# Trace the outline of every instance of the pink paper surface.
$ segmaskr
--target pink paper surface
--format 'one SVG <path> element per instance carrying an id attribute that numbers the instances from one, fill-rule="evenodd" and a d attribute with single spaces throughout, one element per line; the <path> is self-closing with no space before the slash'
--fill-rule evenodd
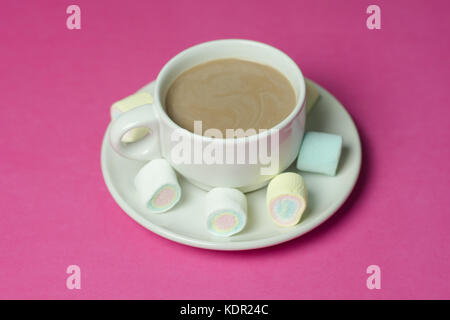
<path id="1" fill-rule="evenodd" d="M 2 0 L 0 7 L 0 146 L 0 298 L 121 299 L 269 299 L 338 298 L 385 299 L 450 298 L 450 171 L 449 167 L 450 115 L 449 101 L 450 1 L 335 1 L 246 1 L 122 1 L 54 0 L 28 1 Z M 163 64 L 181 50 L 201 42 L 221 38 L 244 38 L 262 41 L 280 48 L 296 61 L 306 76 L 324 86 L 344 104 L 353 117 L 360 131 L 363 147 L 363 162 L 360 180 L 348 201 L 329 221 L 302 237 L 279 246 L 244 252 L 215 252 L 183 246 L 151 233 L 128 217 L 113 200 L 103 181 L 100 165 L 100 149 L 104 133 L 110 119 L 109 108 L 113 102 L 130 94 L 156 77 Z M 81 30 L 68 30 L 66 9 L 71 3 L 81 7 Z M 368 30 L 366 9 L 372 3 L 381 7 L 381 30 Z M 81 269 L 81 290 L 69 290 L 66 286 L 68 265 L 78 265 Z M 381 290 L 368 290 L 366 267 L 377 264 L 381 270 Z"/>

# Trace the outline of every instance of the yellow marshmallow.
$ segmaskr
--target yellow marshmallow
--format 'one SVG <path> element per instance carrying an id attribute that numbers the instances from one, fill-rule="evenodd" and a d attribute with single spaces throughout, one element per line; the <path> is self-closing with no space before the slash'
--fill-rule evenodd
<path id="1" fill-rule="evenodd" d="M 284 227 L 296 225 L 300 220 L 307 206 L 307 189 L 302 176 L 296 173 L 291 172 L 287 172 L 279 175 L 272 179 L 267 188 L 266 201 L 269 215 L 276 224 Z"/>
<path id="2" fill-rule="evenodd" d="M 306 108 L 307 112 L 309 112 L 315 104 L 320 96 L 319 92 L 318 91 L 314 85 L 307 79 L 305 79 L 306 89 Z"/>
<path id="3" fill-rule="evenodd" d="M 154 100 L 152 95 L 146 92 L 138 92 L 114 103 L 111 107 L 110 114 L 111 112 L 111 118 L 114 119 L 118 117 L 121 114 L 139 106 L 146 104 L 151 104 Z M 133 142 L 138 140 L 144 137 L 148 132 L 148 128 L 136 128 L 131 130 L 124 135 L 122 139 L 123 142 Z"/>

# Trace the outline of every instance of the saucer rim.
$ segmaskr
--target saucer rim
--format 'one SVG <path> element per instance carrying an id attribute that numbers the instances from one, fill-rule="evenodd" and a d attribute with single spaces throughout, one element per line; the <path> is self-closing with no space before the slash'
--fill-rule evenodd
<path id="1" fill-rule="evenodd" d="M 308 80 L 319 90 L 330 96 L 337 101 L 337 106 L 345 112 L 349 119 L 356 138 L 356 142 L 357 163 L 353 164 L 357 167 L 357 174 L 352 177 L 351 186 L 345 196 L 344 196 L 332 206 L 322 211 L 319 217 L 309 224 L 307 228 L 299 228 L 297 232 L 283 233 L 267 238 L 252 240 L 247 240 L 236 242 L 228 242 L 220 241 L 216 242 L 197 239 L 180 234 L 153 223 L 134 210 L 120 195 L 114 186 L 111 175 L 107 169 L 107 159 L 106 154 L 109 142 L 108 135 L 110 128 L 109 124 L 103 138 L 101 150 L 101 167 L 104 180 L 107 187 L 113 198 L 122 210 L 130 217 L 139 224 L 147 229 L 160 236 L 178 243 L 204 249 L 226 251 L 236 251 L 249 250 L 274 246 L 297 238 L 316 228 L 327 220 L 338 211 L 340 207 L 344 204 L 352 193 L 359 178 L 361 170 L 362 156 L 361 143 L 359 133 L 352 117 L 342 104 L 327 90 L 315 82 L 308 78 Z M 141 91 L 153 85 L 155 81 L 153 81 L 138 91 Z"/>

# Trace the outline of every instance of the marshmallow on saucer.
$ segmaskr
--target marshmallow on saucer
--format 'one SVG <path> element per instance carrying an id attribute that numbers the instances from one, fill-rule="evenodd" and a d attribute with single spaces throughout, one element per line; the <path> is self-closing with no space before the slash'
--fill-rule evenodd
<path id="1" fill-rule="evenodd" d="M 324 174 L 332 176 L 336 175 L 338 165 L 342 147 L 342 137 L 337 135 L 319 132 L 314 132 L 310 131 L 305 133 L 304 136 L 297 161 L 297 169 L 301 171 L 305 171 Z"/>
<path id="2" fill-rule="evenodd" d="M 245 195 L 237 189 L 229 188 L 214 188 L 207 193 L 205 200 L 206 222 L 208 231 L 219 236 L 230 236 L 239 232 L 245 227 L 247 218 L 247 201 Z"/>
<path id="3" fill-rule="evenodd" d="M 320 96 L 319 92 L 318 91 L 314 85 L 307 79 L 305 79 L 306 89 L 306 111 L 309 112 L 315 104 L 319 98 Z"/>
<path id="4" fill-rule="evenodd" d="M 277 225 L 285 227 L 296 225 L 300 220 L 307 206 L 307 193 L 306 186 L 303 179 L 299 174 L 291 172 L 287 172 L 278 175 L 271 180 L 267 188 L 266 201 L 270 217 Z"/>
<path id="5" fill-rule="evenodd" d="M 181 189 L 177 180 L 176 174 L 166 159 L 155 159 L 146 164 L 137 174 L 134 181 L 137 193 L 140 199 L 150 211 L 157 213 L 161 213 L 171 209 L 180 199 L 181 195 Z"/>
<path id="6" fill-rule="evenodd" d="M 144 105 L 153 103 L 153 99 L 152 95 L 146 92 L 138 92 L 114 103 L 111 107 L 110 114 L 111 112 L 111 118 L 114 119 L 121 115 L 121 114 L 130 110 L 136 107 Z M 144 137 L 148 132 L 148 128 L 136 128 L 129 131 L 122 137 L 122 141 L 127 143 L 136 141 Z"/>

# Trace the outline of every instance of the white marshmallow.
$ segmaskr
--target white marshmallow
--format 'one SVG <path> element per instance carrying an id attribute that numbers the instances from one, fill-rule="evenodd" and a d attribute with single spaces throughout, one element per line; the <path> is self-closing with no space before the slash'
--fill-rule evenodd
<path id="1" fill-rule="evenodd" d="M 181 194 L 181 189 L 179 185 L 175 171 L 172 168 L 167 160 L 163 159 L 155 159 L 146 164 L 138 173 L 135 178 L 134 182 L 136 190 L 140 199 L 145 206 L 153 212 L 160 213 L 169 210 L 180 200 Z"/>
<path id="2" fill-rule="evenodd" d="M 205 200 L 205 206 L 207 229 L 212 233 L 219 236 L 230 236 L 239 232 L 245 227 L 247 219 L 247 200 L 244 194 L 239 190 L 231 188 L 215 188 L 207 193 Z"/>

